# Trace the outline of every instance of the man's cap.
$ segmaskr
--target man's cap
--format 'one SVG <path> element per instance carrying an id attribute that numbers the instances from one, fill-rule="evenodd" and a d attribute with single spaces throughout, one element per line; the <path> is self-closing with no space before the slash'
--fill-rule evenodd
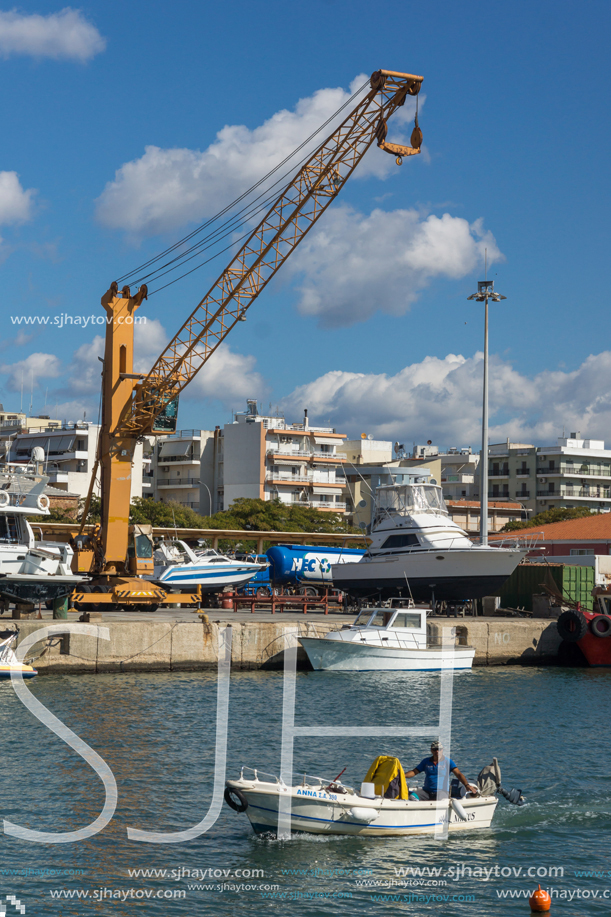
<path id="1" fill-rule="evenodd" d="M 430 747 L 431 751 L 442 750 L 443 750 L 443 746 L 439 741 L 436 741 L 432 742 Z"/>

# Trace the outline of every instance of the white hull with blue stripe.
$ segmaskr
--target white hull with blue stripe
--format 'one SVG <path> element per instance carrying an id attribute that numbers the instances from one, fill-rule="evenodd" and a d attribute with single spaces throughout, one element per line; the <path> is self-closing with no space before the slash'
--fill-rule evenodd
<path id="1" fill-rule="evenodd" d="M 446 825 L 451 832 L 486 828 L 490 827 L 498 800 L 495 796 L 475 796 L 462 798 L 459 805 L 453 800 L 434 801 L 387 799 L 380 796 L 373 798 L 362 796 L 351 787 L 342 787 L 336 792 L 336 786 L 326 787 L 323 779 L 307 777 L 300 785 L 287 787 L 278 779 L 265 775 L 251 779 L 245 779 L 243 767 L 239 780 L 226 780 L 227 791 L 238 790 L 247 804 L 245 811 L 256 834 L 278 833 L 279 798 L 290 795 L 291 815 L 290 819 L 291 833 L 298 833 L 382 837 L 408 835 L 431 835 Z"/>
<path id="2" fill-rule="evenodd" d="M 186 589 L 200 586 L 203 593 L 221 592 L 225 587 L 243 585 L 261 570 L 265 569 L 267 565 L 254 562 L 231 559 L 213 550 L 195 552 L 182 541 L 177 541 L 172 545 L 162 544 L 155 552 L 154 580 L 167 588 L 174 586 L 180 589 Z"/>

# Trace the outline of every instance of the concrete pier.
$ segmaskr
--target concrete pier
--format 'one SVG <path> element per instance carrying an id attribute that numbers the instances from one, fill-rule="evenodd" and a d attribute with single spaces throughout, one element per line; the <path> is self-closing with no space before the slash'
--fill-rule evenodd
<path id="1" fill-rule="evenodd" d="M 237 616 L 214 612 L 216 622 L 202 623 L 197 619 L 177 620 L 105 620 L 95 623 L 108 628 L 110 640 L 74 633 L 72 621 L 19 621 L 20 641 L 34 631 L 53 623 L 64 625 L 66 633 L 36 645 L 32 650 L 33 664 L 41 674 L 74 674 L 115 672 L 203 670 L 216 668 L 219 629 L 232 626 L 232 668 L 239 670 L 277 668 L 282 666 L 284 648 L 298 635 L 321 636 L 353 619 L 339 616 L 321 616 L 304 621 L 304 615 L 281 615 L 272 620 L 237 620 Z M 430 633 L 440 637 L 443 628 L 453 627 L 464 642 L 477 648 L 473 665 L 542 665 L 554 663 L 560 643 L 554 621 L 495 618 L 429 618 Z M 300 648 L 299 665 L 308 668 L 307 658 Z"/>

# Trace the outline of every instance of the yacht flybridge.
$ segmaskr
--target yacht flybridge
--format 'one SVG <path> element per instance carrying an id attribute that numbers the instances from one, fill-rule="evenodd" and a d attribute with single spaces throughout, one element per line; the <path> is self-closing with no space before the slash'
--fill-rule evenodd
<path id="1" fill-rule="evenodd" d="M 332 566 L 332 577 L 335 586 L 353 596 L 381 600 L 397 596 L 412 597 L 416 602 L 463 601 L 493 594 L 511 574 L 528 550 L 515 543 L 493 547 L 473 543 L 464 531 L 450 518 L 440 486 L 429 482 L 381 486 L 376 489 L 371 535 L 372 541 L 368 551 L 358 563 Z"/>

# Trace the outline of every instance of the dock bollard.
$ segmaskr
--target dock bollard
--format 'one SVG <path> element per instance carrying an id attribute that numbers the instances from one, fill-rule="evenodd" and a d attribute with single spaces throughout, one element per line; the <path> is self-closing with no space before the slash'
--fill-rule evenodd
<path id="1" fill-rule="evenodd" d="M 53 600 L 53 619 L 56 620 L 68 619 L 68 596 L 62 596 L 64 597 L 57 598 Z"/>
<path id="2" fill-rule="evenodd" d="M 529 902 L 532 912 L 546 912 L 550 910 L 551 906 L 551 898 L 547 891 L 541 889 L 540 884 L 537 889 L 530 898 Z"/>

